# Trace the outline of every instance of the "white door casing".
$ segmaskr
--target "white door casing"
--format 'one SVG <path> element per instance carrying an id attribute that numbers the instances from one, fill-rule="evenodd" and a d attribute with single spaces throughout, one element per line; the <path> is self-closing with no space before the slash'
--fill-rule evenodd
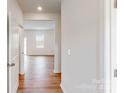
<path id="1" fill-rule="evenodd" d="M 105 27 L 104 36 L 104 76 L 105 78 L 104 87 L 105 85 L 104 89 L 105 87 L 104 91 L 105 89 L 104 93 L 116 93 L 116 81 L 117 77 L 116 79 L 117 70 L 116 67 L 117 69 L 116 58 L 116 28 L 117 24 L 116 26 L 117 12 L 116 3 L 115 1 L 117 0 L 105 0 L 104 3 L 104 8 L 105 6 L 104 13 L 104 29 Z"/>
<path id="2" fill-rule="evenodd" d="M 111 66 L 110 64 L 111 68 L 111 93 L 116 93 L 116 87 L 117 73 L 117 62 L 116 64 L 117 60 L 117 54 L 116 56 L 117 52 L 116 53 L 117 46 L 116 48 L 117 44 L 117 0 L 111 0 L 111 34 L 110 39 L 111 37 L 111 44 L 110 42 L 111 46 Z"/>
<path id="3" fill-rule="evenodd" d="M 20 39 L 20 48 L 19 52 L 20 52 L 19 65 L 19 74 L 22 75 L 24 74 L 24 31 L 23 26 L 19 25 L 18 29 L 19 27 Z"/>

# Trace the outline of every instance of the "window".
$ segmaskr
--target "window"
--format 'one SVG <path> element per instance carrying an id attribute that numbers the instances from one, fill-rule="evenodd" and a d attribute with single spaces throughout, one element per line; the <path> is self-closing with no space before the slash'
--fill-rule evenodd
<path id="1" fill-rule="evenodd" d="M 36 35 L 36 48 L 44 48 L 44 33 L 41 32 L 37 32 Z"/>

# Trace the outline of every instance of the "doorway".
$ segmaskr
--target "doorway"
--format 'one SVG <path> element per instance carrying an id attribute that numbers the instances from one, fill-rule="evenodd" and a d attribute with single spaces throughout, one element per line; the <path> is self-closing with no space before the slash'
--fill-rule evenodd
<path id="1" fill-rule="evenodd" d="M 22 42 L 24 46 L 24 56 L 27 56 L 25 55 L 30 56 L 54 56 L 54 60 L 56 61 L 55 58 L 56 58 L 55 54 L 56 56 L 56 42 L 55 42 L 57 38 L 55 37 L 56 33 L 56 28 L 55 24 L 56 25 L 55 21 L 51 20 L 28 20 L 24 21 L 24 38 Z M 55 62 L 54 63 L 54 67 L 55 67 L 57 62 Z"/>
<path id="2" fill-rule="evenodd" d="M 54 73 L 55 66 L 58 65 L 55 59 L 57 54 L 55 54 L 56 52 L 56 31 L 56 21 L 52 20 L 25 20 L 24 22 L 24 26 L 23 41 L 20 41 L 23 43 L 23 47 L 24 57 L 22 57 L 24 61 L 24 72 L 25 74 L 20 75 L 20 80 L 18 92 L 21 93 L 38 93 L 42 92 L 47 93 L 55 92 L 62 93 L 62 91 L 60 87 L 61 78 L 61 74 L 59 73 Z M 44 88 L 45 87 L 47 88 Z M 50 89 L 51 88 L 53 89 Z"/>

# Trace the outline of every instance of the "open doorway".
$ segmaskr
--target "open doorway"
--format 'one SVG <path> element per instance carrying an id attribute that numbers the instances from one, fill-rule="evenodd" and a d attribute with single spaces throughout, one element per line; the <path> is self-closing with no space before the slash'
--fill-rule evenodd
<path id="1" fill-rule="evenodd" d="M 55 59 L 57 54 L 56 53 L 56 42 L 55 42 L 57 38 L 55 37 L 56 35 L 56 21 L 52 20 L 25 20 L 24 22 L 24 26 L 23 41 L 20 41 L 23 43 L 23 47 L 24 57 L 22 57 L 24 61 L 24 75 L 20 75 L 20 83 L 19 87 L 18 92 L 22 91 L 25 93 L 31 93 L 44 92 L 44 93 L 49 92 L 49 93 L 59 91 L 57 92 L 62 93 L 62 91 L 60 87 L 61 77 L 61 73 L 54 73 L 55 66 L 57 65 L 55 61 L 56 61 Z M 43 88 L 45 87 L 48 87 L 47 89 Z M 51 87 L 54 89 L 48 89 Z M 36 89 L 37 88 L 39 89 Z"/>
<path id="2" fill-rule="evenodd" d="M 37 58 L 37 57 L 42 59 L 42 57 L 44 61 L 44 57 L 46 59 L 50 57 L 53 59 L 55 59 L 56 52 L 55 51 L 55 29 L 56 31 L 55 26 L 55 21 L 49 20 L 25 20 L 24 23 L 24 35 L 23 33 L 24 37 L 23 35 L 24 38 L 22 42 L 24 46 L 22 47 L 24 47 L 23 52 L 24 50 L 24 58 L 23 56 L 24 60 L 23 58 L 24 62 L 24 65 L 26 65 L 24 68 L 25 68 L 24 71 L 24 73 L 27 68 L 27 65 L 26 66 L 27 63 L 26 64 L 27 60 L 25 59 L 29 58 L 33 58 L 31 57 Z M 53 60 L 53 69 L 52 69 L 54 73 L 54 65 L 56 65 L 54 61 L 56 60 Z"/>

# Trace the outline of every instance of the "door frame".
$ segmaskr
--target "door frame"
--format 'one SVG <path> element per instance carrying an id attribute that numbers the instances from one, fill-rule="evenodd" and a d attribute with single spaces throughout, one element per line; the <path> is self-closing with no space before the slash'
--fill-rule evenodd
<path id="1" fill-rule="evenodd" d="M 114 74 L 114 70 L 116 69 L 116 64 L 117 66 L 116 61 L 116 15 L 112 15 L 117 13 L 112 13 L 114 12 L 118 12 L 114 10 L 116 10 L 115 3 L 114 4 L 115 0 L 104 0 L 104 93 L 116 93 L 116 78 L 114 76 L 115 72 Z M 115 28 L 113 31 L 113 25 L 115 26 L 114 29 Z M 116 73 L 117 75 L 117 72 Z"/>
<path id="2" fill-rule="evenodd" d="M 38 20 L 34 19 L 24 19 L 24 21 L 55 21 L 55 29 L 54 34 L 55 32 L 54 36 L 55 34 L 54 39 L 55 37 L 55 44 L 54 42 L 55 49 L 54 54 L 55 52 L 54 57 L 54 71 L 52 72 L 57 73 L 61 73 L 61 69 L 60 71 L 61 67 L 58 65 L 62 63 L 58 60 L 61 60 L 61 55 L 58 55 L 61 53 L 57 53 L 61 51 L 61 46 L 58 45 L 61 45 L 61 39 L 60 37 L 60 41 L 57 46 L 56 48 L 56 43 L 58 35 L 60 35 L 61 37 L 60 33 L 61 35 L 61 32 L 56 30 L 58 30 L 57 27 L 58 29 L 57 25 L 58 27 L 57 23 L 57 19 L 52 18 L 50 19 L 36 19 Z"/>
<path id="3" fill-rule="evenodd" d="M 7 14 L 7 76 L 8 74 L 7 79 L 7 93 L 9 93 L 10 89 L 9 91 L 9 74 L 10 76 L 9 71 L 9 67 L 8 66 L 9 62 L 8 64 L 9 60 L 9 14 Z"/>

